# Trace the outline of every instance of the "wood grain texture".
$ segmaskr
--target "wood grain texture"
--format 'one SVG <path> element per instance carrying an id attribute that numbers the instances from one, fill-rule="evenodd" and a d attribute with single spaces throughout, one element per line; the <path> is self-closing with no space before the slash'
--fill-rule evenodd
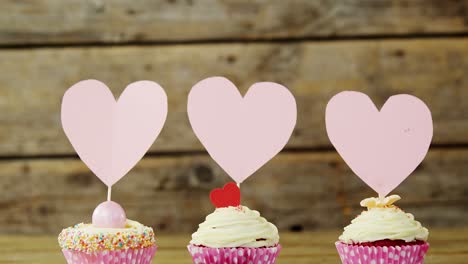
<path id="1" fill-rule="evenodd" d="M 403 200 L 396 203 L 407 211 L 413 213 L 418 220 L 428 226 L 466 226 L 466 219 L 468 219 L 468 203 L 466 203 L 468 186 L 468 178 L 467 174 L 468 168 L 464 165 L 468 160 L 468 152 L 464 150 L 455 150 L 451 151 L 432 151 L 429 157 L 392 193 L 401 194 Z M 364 197 L 375 195 L 375 193 L 357 177 L 348 177 L 344 186 L 348 199 L 345 203 L 344 209 L 347 221 L 349 221 L 363 209 L 358 206 L 360 200 Z M 441 214 L 445 216 L 440 217 Z M 426 209 L 430 206 L 429 210 Z"/>
<path id="2" fill-rule="evenodd" d="M 434 116 L 434 144 L 459 144 L 468 143 L 468 91 L 468 38 L 454 39 L 322 42 L 302 42 L 294 44 L 232 44 L 102 48 L 79 48 L 16 50 L 0 50 L 0 156 L 45 155 L 75 154 L 64 134 L 60 124 L 60 109 L 61 99 L 66 89 L 79 80 L 92 78 L 101 80 L 109 85 L 117 97 L 128 83 L 138 80 L 147 79 L 159 82 L 166 90 L 169 100 L 169 112 L 166 124 L 151 151 L 156 152 L 174 152 L 203 151 L 189 124 L 186 112 L 186 99 L 191 86 L 206 77 L 219 75 L 229 77 L 244 93 L 252 83 L 259 81 L 276 81 L 289 87 L 295 96 L 298 104 L 298 121 L 296 129 L 287 147 L 297 149 L 331 148 L 325 129 L 324 114 L 326 103 L 334 94 L 344 90 L 356 90 L 366 92 L 380 107 L 389 96 L 400 93 L 409 93 L 419 97 L 428 104 Z"/>
<path id="3" fill-rule="evenodd" d="M 309 230 L 341 228 L 349 223 L 350 218 L 362 209 L 357 207 L 360 200 L 374 194 L 364 187 L 335 152 L 281 154 L 241 185 L 243 204 L 258 210 L 281 230 Z M 89 222 L 93 210 L 97 204 L 105 200 L 106 188 L 78 159 L 57 159 L 55 160 L 5 161 L 0 164 L 0 233 L 23 234 L 57 234 L 62 228 L 81 222 Z M 135 219 L 155 228 L 159 232 L 193 232 L 197 226 L 213 209 L 208 197 L 211 189 L 222 186 L 229 179 L 209 157 L 204 155 L 175 157 L 147 157 L 127 176 L 113 187 L 113 199 L 123 205 L 130 219 Z M 466 185 L 468 187 L 468 150 L 434 150 L 408 180 L 394 191 L 404 198 L 397 204 L 415 215 L 417 219 L 429 227 L 465 226 L 468 214 Z"/>
<path id="4" fill-rule="evenodd" d="M 244 40 L 325 37 L 333 37 L 449 33 L 463 33 L 468 31 L 468 0 L 382 0 L 378 1 L 366 0 L 328 0 L 312 1 L 306 0 L 274 1 L 256 0 L 183 0 L 133 1 L 123 0 L 111 1 L 95 0 L 91 1 L 73 0 L 66 1 L 58 0 L 18 1 L 9 0 L 0 2 L 0 44 L 53 44 L 145 42 L 175 42 L 213 40 Z"/>
<path id="5" fill-rule="evenodd" d="M 334 264 L 339 263 L 339 258 L 333 243 L 341 232 L 337 230 L 335 231 L 323 231 L 299 233 L 291 233 L 285 232 L 281 233 L 281 242 L 283 249 L 276 263 L 279 264 L 306 264 L 313 263 Z M 60 250 L 55 236 L 37 236 L 33 237 L 23 236 L 0 236 L 0 263 L 11 263 L 24 264 L 28 263 L 47 264 L 64 263 L 64 259 Z M 466 249 L 468 245 L 466 238 L 468 235 L 468 229 L 433 229 L 429 240 L 431 245 L 430 249 L 426 256 L 424 263 L 429 264 L 465 264 L 468 257 Z M 153 263 L 176 264 L 191 264 L 192 262 L 189 254 L 185 248 L 190 238 L 190 232 L 176 235 L 162 235 L 157 237 L 157 241 L 159 248 L 154 259 Z"/>

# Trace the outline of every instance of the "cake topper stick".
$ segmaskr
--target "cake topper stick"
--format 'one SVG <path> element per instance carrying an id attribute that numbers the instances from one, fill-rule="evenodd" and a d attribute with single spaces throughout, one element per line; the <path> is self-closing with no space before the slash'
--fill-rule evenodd
<path id="1" fill-rule="evenodd" d="M 111 188 L 113 187 L 109 186 L 108 188 L 107 201 L 111 201 Z"/>
<path id="2" fill-rule="evenodd" d="M 100 227 L 123 227 L 126 221 L 125 214 L 121 206 L 111 200 L 112 186 L 129 172 L 144 155 L 158 136 L 164 124 L 167 114 L 167 98 L 165 92 L 158 84 L 148 81 L 140 81 L 129 84 L 117 101 L 106 85 L 96 80 L 85 80 L 77 83 L 67 90 L 62 101 L 61 119 L 64 131 L 80 158 L 101 181 L 108 186 L 107 201 L 99 205 L 93 213 L 93 225 Z"/>
<path id="3" fill-rule="evenodd" d="M 359 92 L 346 91 L 335 95 L 328 103 L 326 110 L 326 129 L 331 142 L 338 152 L 354 173 L 358 176 L 368 185 L 377 192 L 380 198 L 384 198 L 415 170 L 427 154 L 433 134 L 432 116 L 427 106 L 419 98 L 405 94 L 391 96 L 379 111 L 368 96 Z"/>
<path id="4" fill-rule="evenodd" d="M 224 77 L 212 77 L 203 80 L 193 86 L 188 97 L 187 111 L 190 123 L 196 135 L 213 159 L 237 184 L 241 183 L 281 151 L 288 141 L 296 123 L 297 113 L 296 102 L 290 91 L 280 84 L 269 82 L 254 83 L 243 97 L 235 85 Z"/>
<path id="5" fill-rule="evenodd" d="M 385 195 L 383 195 L 380 193 L 378 193 L 378 196 L 381 201 L 383 201 L 385 199 Z"/>

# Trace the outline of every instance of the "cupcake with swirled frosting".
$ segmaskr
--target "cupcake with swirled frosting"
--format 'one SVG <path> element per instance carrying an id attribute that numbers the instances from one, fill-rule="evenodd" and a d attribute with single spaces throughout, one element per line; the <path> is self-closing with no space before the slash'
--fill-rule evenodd
<path id="1" fill-rule="evenodd" d="M 277 227 L 262 217 L 258 211 L 252 210 L 245 206 L 242 206 L 237 203 L 240 199 L 222 204 L 216 202 L 212 194 L 212 201 L 217 207 L 214 212 L 208 215 L 203 223 L 200 224 L 198 229 L 192 236 L 188 249 L 193 258 L 193 262 L 199 264 L 206 264 L 229 263 L 244 264 L 251 263 L 260 264 L 267 263 L 274 264 L 281 248 L 279 241 L 279 235 Z M 232 191 L 237 194 L 236 184 L 228 184 L 222 189 L 226 194 Z"/>
<path id="2" fill-rule="evenodd" d="M 361 202 L 361 206 L 367 207 L 367 211 L 364 211 L 350 222 L 352 223 L 345 227 L 343 232 L 336 244 L 339 253 L 343 264 L 354 263 L 374 263 L 385 264 L 392 263 L 396 264 L 400 263 L 415 264 L 423 263 L 425 255 L 429 247 L 427 241 L 429 233 L 427 228 L 423 227 L 420 222 L 416 221 L 413 215 L 405 212 L 393 204 L 401 198 L 397 195 L 392 195 L 385 198 L 369 198 L 365 199 Z"/>

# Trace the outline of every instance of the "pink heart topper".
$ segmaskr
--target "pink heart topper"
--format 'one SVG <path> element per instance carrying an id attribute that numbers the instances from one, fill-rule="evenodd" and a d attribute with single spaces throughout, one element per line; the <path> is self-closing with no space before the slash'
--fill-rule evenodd
<path id="1" fill-rule="evenodd" d="M 203 80 L 192 87 L 188 99 L 188 114 L 193 130 L 212 158 L 225 170 L 228 175 L 238 183 L 242 182 L 282 150 L 288 141 L 295 127 L 297 112 L 295 99 L 288 89 L 277 83 L 268 82 L 254 83 L 243 98 L 236 86 L 226 78 L 220 77 L 212 77 Z"/>
<path id="2" fill-rule="evenodd" d="M 427 106 L 419 98 L 405 94 L 401 94 L 390 97 L 380 111 L 376 107 L 368 96 L 359 92 L 346 91 L 335 95 L 329 102 L 326 109 L 326 127 L 329 138 L 337 151 L 354 172 L 368 185 L 376 191 L 382 197 L 387 195 L 412 173 L 422 161 L 427 153 L 430 145 L 433 133 L 433 127 L 431 113 Z"/>
<path id="3" fill-rule="evenodd" d="M 167 116 L 167 98 L 163 89 L 156 83 L 149 81 L 140 81 L 130 84 L 121 95 L 117 102 L 111 92 L 105 84 L 96 80 L 86 80 L 77 83 L 67 90 L 63 98 L 61 114 L 62 124 L 65 133 L 81 159 L 100 180 L 110 187 L 124 176 L 141 159 L 160 133 Z"/>

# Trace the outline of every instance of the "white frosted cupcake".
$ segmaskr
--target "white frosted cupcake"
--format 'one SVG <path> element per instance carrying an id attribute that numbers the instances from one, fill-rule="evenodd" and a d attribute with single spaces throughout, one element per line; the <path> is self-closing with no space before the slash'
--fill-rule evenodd
<path id="1" fill-rule="evenodd" d="M 367 211 L 364 211 L 352 221 L 350 225 L 346 226 L 336 245 L 343 264 L 352 263 L 380 263 L 378 264 L 399 263 L 414 264 L 423 263 L 424 256 L 430 246 L 427 242 L 429 232 L 421 223 L 415 220 L 413 215 L 405 212 L 393 204 L 395 202 L 401 199 L 398 195 L 393 195 L 383 199 L 375 198 L 369 198 L 362 201 L 360 206 L 367 207 Z"/>
<path id="2" fill-rule="evenodd" d="M 261 216 L 259 212 L 240 205 L 234 206 L 236 202 L 229 204 L 229 202 L 222 207 L 218 205 L 216 210 L 205 218 L 207 219 L 200 224 L 198 229 L 192 236 L 188 249 L 192 257 L 194 263 L 201 264 L 222 264 L 227 263 L 246 264 L 250 263 L 261 264 L 274 264 L 281 248 L 279 241 L 278 228 Z M 226 185 L 225 187 L 234 189 L 238 187 Z"/>

